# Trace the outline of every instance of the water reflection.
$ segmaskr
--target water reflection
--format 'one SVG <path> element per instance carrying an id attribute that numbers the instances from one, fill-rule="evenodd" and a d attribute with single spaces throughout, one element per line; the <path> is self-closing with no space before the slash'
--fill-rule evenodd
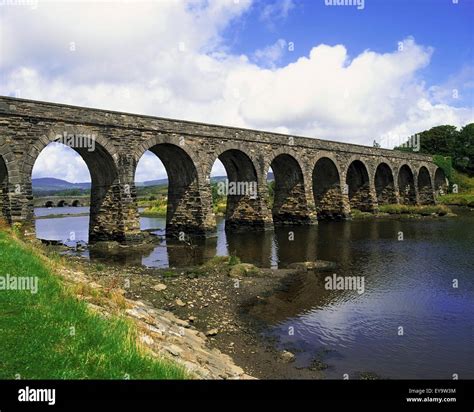
<path id="1" fill-rule="evenodd" d="M 340 379 L 345 372 L 353 379 L 361 372 L 372 372 L 387 378 L 439 378 L 450 379 L 455 372 L 462 378 L 474 378 L 474 260 L 472 252 L 474 212 L 459 211 L 460 217 L 428 220 L 373 220 L 321 223 L 315 227 L 278 228 L 267 232 L 225 232 L 223 219 L 218 222 L 216 237 L 194 240 L 188 245 L 163 238 L 149 250 L 125 252 L 115 255 L 90 252 L 91 259 L 114 260 L 123 264 L 144 265 L 152 267 L 180 267 L 202 263 L 216 255 L 236 255 L 243 261 L 263 267 L 285 267 L 294 262 L 322 259 L 338 263 L 335 274 L 343 276 L 365 276 L 365 293 L 347 290 L 331 291 L 324 288 L 324 278 L 331 273 L 313 273 L 297 274 L 287 278 L 266 299 L 246 308 L 249 315 L 264 322 L 266 335 L 276 338 L 278 347 L 296 352 L 296 366 L 307 366 L 316 358 L 328 364 L 325 377 Z M 68 239 L 73 231 L 77 240 L 87 241 L 88 216 L 36 220 L 37 236 L 49 239 Z M 164 236 L 165 219 L 141 218 L 141 227 Z M 453 288 L 453 279 L 457 279 L 459 287 Z M 403 337 L 398 334 L 400 325 L 404 331 Z M 287 333 L 291 327 L 295 334 Z"/>

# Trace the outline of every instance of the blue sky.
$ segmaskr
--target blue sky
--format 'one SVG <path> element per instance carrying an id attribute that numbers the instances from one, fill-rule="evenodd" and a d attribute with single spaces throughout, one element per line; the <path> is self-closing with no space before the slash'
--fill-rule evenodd
<path id="1" fill-rule="evenodd" d="M 295 43 L 294 51 L 285 53 L 278 66 L 284 66 L 307 54 L 315 44 L 322 43 L 330 45 L 342 44 L 347 48 L 349 56 L 355 56 L 367 49 L 380 53 L 390 52 L 398 47 L 398 42 L 410 36 L 415 38 L 417 43 L 433 47 L 434 51 L 430 65 L 420 71 L 419 75 L 429 84 L 440 84 L 447 81 L 465 68 L 474 64 L 474 29 L 474 0 L 460 0 L 457 4 L 450 0 L 365 0 L 363 9 L 359 10 L 356 6 L 339 6 L 327 7 L 323 1 L 295 0 L 285 19 L 281 17 L 275 24 L 268 24 L 259 17 L 268 2 L 260 2 L 248 12 L 248 18 L 237 21 L 229 27 L 225 34 L 234 52 L 246 54 L 275 42 L 279 37 Z M 456 101 L 455 104 L 473 103 L 473 89 L 465 91 L 465 100 Z"/>
<path id="2" fill-rule="evenodd" d="M 112 1 L 89 2 L 41 1 L 26 6 L 0 5 L 0 94 L 86 106 L 267 130 L 371 146 L 374 140 L 389 148 L 401 143 L 410 135 L 440 124 L 452 124 L 459 127 L 474 121 L 474 81 L 473 40 L 474 0 L 365 0 L 362 5 L 326 5 L 332 0 L 204 0 L 116 2 Z M 39 157 L 34 169 L 34 177 L 54 176 L 75 182 L 90 180 L 86 166 L 74 152 L 63 147 L 48 146 Z M 163 166 L 153 155 L 147 154 L 139 164 L 137 181 L 150 180 L 167 176 Z M 223 174 L 223 167 L 218 161 L 213 174 Z"/>

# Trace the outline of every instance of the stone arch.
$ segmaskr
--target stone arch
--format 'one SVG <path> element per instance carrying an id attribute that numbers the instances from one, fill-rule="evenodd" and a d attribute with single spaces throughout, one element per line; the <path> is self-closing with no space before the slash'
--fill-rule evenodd
<path id="1" fill-rule="evenodd" d="M 429 205 L 435 203 L 434 198 L 433 191 L 433 187 L 430 174 L 426 166 L 422 166 L 419 170 L 417 179 L 419 202 L 422 205 Z"/>
<path id="2" fill-rule="evenodd" d="M 416 205 L 416 195 L 414 177 L 413 173 L 410 167 L 406 163 L 400 167 L 398 174 L 398 182 L 400 201 L 401 204 L 412 205 Z"/>
<path id="3" fill-rule="evenodd" d="M 89 227 L 89 243 L 114 240 L 121 242 L 125 241 L 126 236 L 122 222 L 122 211 L 120 206 L 124 195 L 119 176 L 118 155 L 112 143 L 91 128 L 66 126 L 62 128 L 53 128 L 48 135 L 44 135 L 35 141 L 25 158 L 21 173 L 24 178 L 22 191 L 26 193 L 28 200 L 27 220 L 34 221 L 31 181 L 32 172 L 35 161 L 43 149 L 52 142 L 66 143 L 65 145 L 75 150 L 81 157 L 87 165 L 91 178 L 90 212 Z M 76 135 L 77 139 L 71 138 Z"/>
<path id="4" fill-rule="evenodd" d="M 332 159 L 326 156 L 323 156 L 318 159 L 313 169 L 312 182 L 314 201 L 318 219 L 326 219 L 343 218 L 343 203 L 340 173 L 336 162 Z"/>
<path id="5" fill-rule="evenodd" d="M 266 179 L 266 171 L 268 170 L 269 164 L 265 165 L 263 161 L 255 156 L 250 148 L 241 142 L 221 141 L 217 148 L 212 155 L 208 157 L 208 161 L 205 173 L 207 177 L 210 176 L 211 170 L 214 163 L 217 158 L 222 161 L 221 157 L 224 153 L 233 151 L 235 153 L 239 152 L 251 163 L 248 163 L 249 168 L 251 167 L 255 172 L 257 179 L 258 183 L 261 183 Z M 259 184 L 259 190 L 262 189 Z M 267 169 L 264 168 L 267 166 Z"/>
<path id="6" fill-rule="evenodd" d="M 54 202 L 50 200 L 48 200 L 47 202 L 46 200 L 44 207 L 49 208 L 54 207 Z"/>
<path id="7" fill-rule="evenodd" d="M 370 191 L 370 180 L 368 168 L 362 160 L 356 159 L 350 163 L 346 173 L 346 182 L 349 201 L 351 209 L 357 209 L 363 211 L 373 211 L 372 199 Z"/>
<path id="8" fill-rule="evenodd" d="M 81 204 L 80 200 L 74 200 L 71 205 L 73 207 L 80 207 L 81 205 Z"/>
<path id="9" fill-rule="evenodd" d="M 66 200 L 62 199 L 63 200 L 59 200 L 57 204 L 57 207 L 65 207 L 69 206 Z"/>
<path id="10" fill-rule="evenodd" d="M 272 210 L 273 221 L 275 225 L 286 224 L 308 224 L 310 221 L 306 197 L 303 171 L 299 163 L 295 157 L 286 153 L 282 153 L 274 156 L 269 166 L 272 168 L 275 180 L 274 199 Z"/>
<path id="11" fill-rule="evenodd" d="M 447 193 L 448 191 L 448 184 L 446 176 L 444 172 L 441 168 L 438 167 L 435 172 L 434 175 L 434 184 L 436 195 L 442 195 Z"/>
<path id="12" fill-rule="evenodd" d="M 395 204 L 397 201 L 395 189 L 394 179 L 392 169 L 386 162 L 381 162 L 377 167 L 375 172 L 374 181 L 375 188 L 377 199 L 378 205 L 391 204 Z"/>
<path id="13" fill-rule="evenodd" d="M 263 222 L 259 218 L 261 211 L 261 207 L 259 194 L 258 173 L 253 161 L 245 152 L 237 149 L 229 149 L 221 152 L 217 158 L 222 162 L 227 174 L 228 184 L 226 218 L 226 228 L 232 228 L 254 226 L 261 226 Z"/>
<path id="14" fill-rule="evenodd" d="M 160 159 L 166 170 L 168 177 L 168 192 L 166 222 L 166 232 L 167 236 L 179 236 L 181 232 L 187 235 L 203 235 L 204 231 L 203 222 L 204 220 L 198 172 L 195 164 L 189 153 L 182 146 L 163 141 L 147 148 Z"/>

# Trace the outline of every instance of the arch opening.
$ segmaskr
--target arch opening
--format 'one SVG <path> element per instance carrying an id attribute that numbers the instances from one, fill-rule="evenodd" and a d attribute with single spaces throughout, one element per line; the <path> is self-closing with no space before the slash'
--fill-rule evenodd
<path id="1" fill-rule="evenodd" d="M 308 210 L 304 185 L 304 179 L 302 170 L 298 162 L 293 156 L 286 154 L 280 154 L 273 159 L 270 166 L 269 173 L 273 173 L 274 183 L 269 183 L 273 193 L 272 204 L 272 211 L 273 221 L 275 225 L 301 225 L 306 224 L 310 221 Z"/>
<path id="2" fill-rule="evenodd" d="M 2 156 L 0 156 L 0 212 L 2 217 L 9 223 L 11 223 L 11 215 L 9 198 L 8 177 L 8 172 L 6 164 Z"/>
<path id="3" fill-rule="evenodd" d="M 44 205 L 44 207 L 48 208 L 52 208 L 54 205 L 53 201 L 49 200 L 50 201 L 46 201 Z"/>
<path id="4" fill-rule="evenodd" d="M 371 212 L 373 208 L 370 190 L 369 175 L 366 167 L 363 162 L 359 160 L 355 160 L 349 166 L 346 178 L 346 182 L 349 200 L 351 209 L 355 209 L 367 212 Z"/>
<path id="5" fill-rule="evenodd" d="M 74 200 L 71 205 L 73 207 L 81 207 L 81 202 L 78 200 Z"/>
<path id="6" fill-rule="evenodd" d="M 400 199 L 400 204 L 412 205 L 416 205 L 416 194 L 414 181 L 414 177 L 412 172 L 408 165 L 404 165 L 399 169 L 398 179 L 398 183 Z"/>
<path id="7" fill-rule="evenodd" d="M 123 230 L 117 223 L 121 218 L 120 200 L 121 192 L 119 183 L 118 172 L 112 157 L 105 148 L 92 138 L 83 135 L 80 139 L 71 139 L 67 145 L 59 142 L 52 142 L 44 147 L 36 159 L 31 171 L 33 179 L 33 197 L 62 195 L 60 196 L 68 196 L 70 191 L 72 195 L 77 196 L 77 188 L 72 189 L 61 187 L 48 188 L 44 190 L 35 186 L 35 178 L 54 178 L 64 180 L 68 183 L 85 183 L 90 189 L 81 189 L 81 193 L 85 198 L 90 197 L 89 217 L 84 217 L 88 221 L 88 231 L 82 230 L 87 224 L 81 220 L 81 224 L 77 226 L 77 230 L 63 230 L 67 237 L 59 240 L 66 240 L 85 241 L 90 243 L 113 240 L 120 241 L 125 240 Z M 63 207 L 68 206 L 67 200 L 59 198 L 59 202 L 44 203 L 46 207 Z M 37 236 L 42 234 L 37 232 L 45 222 L 36 220 Z M 71 226 L 76 228 L 71 220 Z"/>
<path id="8" fill-rule="evenodd" d="M 220 154 L 218 158 L 223 165 L 227 175 L 227 180 L 224 182 L 219 182 L 219 193 L 224 193 L 226 197 L 225 227 L 235 229 L 250 227 L 258 227 L 263 226 L 263 222 L 260 218 L 260 209 L 258 195 L 258 182 L 257 173 L 252 161 L 244 152 L 236 149 L 229 149 Z"/>
<path id="9" fill-rule="evenodd" d="M 202 201 L 197 170 L 192 159 L 183 149 L 176 145 L 168 143 L 159 143 L 150 148 L 140 159 L 139 164 L 152 154 L 156 156 L 162 165 L 162 173 L 156 183 L 156 192 L 146 192 L 140 187 L 139 192 L 147 193 L 148 200 L 158 216 L 166 217 L 166 236 L 173 237 L 178 237 L 182 234 L 186 235 L 204 235 Z M 137 169 L 135 175 L 136 184 L 143 187 L 144 182 L 137 182 Z"/>
<path id="10" fill-rule="evenodd" d="M 422 205 L 429 205 L 435 203 L 433 193 L 433 188 L 430 175 L 428 169 L 424 166 L 419 169 L 418 175 L 418 180 L 417 178 L 418 187 L 419 203 Z"/>
<path id="11" fill-rule="evenodd" d="M 315 205 L 318 219 L 339 219 L 344 216 L 343 209 L 343 205 L 342 192 L 340 182 L 340 176 L 337 168 L 334 162 L 325 156 L 317 161 L 313 170 L 312 182 Z"/>
<path id="12" fill-rule="evenodd" d="M 375 177 L 375 187 L 377 199 L 379 205 L 395 204 L 397 200 L 396 197 L 395 191 L 393 174 L 391 169 L 386 163 L 382 163 L 377 166 Z"/>
<path id="13" fill-rule="evenodd" d="M 444 172 L 441 168 L 437 168 L 436 173 L 435 171 L 434 181 L 435 191 L 437 196 L 440 196 L 448 193 L 448 184 L 445 173 Z"/>

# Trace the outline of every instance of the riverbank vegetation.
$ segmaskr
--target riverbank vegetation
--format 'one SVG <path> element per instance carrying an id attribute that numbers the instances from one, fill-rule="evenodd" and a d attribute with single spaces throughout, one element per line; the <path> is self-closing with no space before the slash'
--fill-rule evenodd
<path id="1" fill-rule="evenodd" d="M 452 170 L 452 184 L 456 186 L 457 193 L 448 193 L 438 197 L 438 202 L 447 205 L 466 206 L 474 208 L 474 178 L 468 175 L 455 170 Z"/>
<path id="2" fill-rule="evenodd" d="M 443 171 L 449 182 L 449 192 L 438 197 L 438 202 L 442 204 L 474 207 L 474 123 L 466 125 L 458 130 L 455 126 L 445 125 L 435 127 L 417 134 L 408 139 L 406 143 L 400 147 L 396 148 L 398 150 L 423 153 L 433 155 L 433 160 Z"/>
<path id="3" fill-rule="evenodd" d="M 63 263 L 60 257 L 53 258 L 45 256 L 39 248 L 21 241 L 3 224 L 0 228 L 0 277 L 37 279 L 37 289 L 35 294 L 30 290 L 14 290 L 4 287 L 0 292 L 0 379 L 183 379 L 187 376 L 182 368 L 166 360 L 151 357 L 138 342 L 136 329 L 131 321 L 119 316 L 109 316 L 105 318 L 91 311 L 85 302 L 77 297 L 78 291 L 69 285 L 58 275 Z M 116 298 L 119 305 L 120 299 Z"/>
<path id="4" fill-rule="evenodd" d="M 357 209 L 352 209 L 351 214 L 352 218 L 357 219 L 361 219 L 374 217 L 382 217 L 393 216 L 405 218 L 415 218 L 425 216 L 447 216 L 452 215 L 451 209 L 445 205 L 412 205 L 390 204 L 388 205 L 380 205 L 377 213 L 375 214 L 368 212 L 364 212 Z"/>

